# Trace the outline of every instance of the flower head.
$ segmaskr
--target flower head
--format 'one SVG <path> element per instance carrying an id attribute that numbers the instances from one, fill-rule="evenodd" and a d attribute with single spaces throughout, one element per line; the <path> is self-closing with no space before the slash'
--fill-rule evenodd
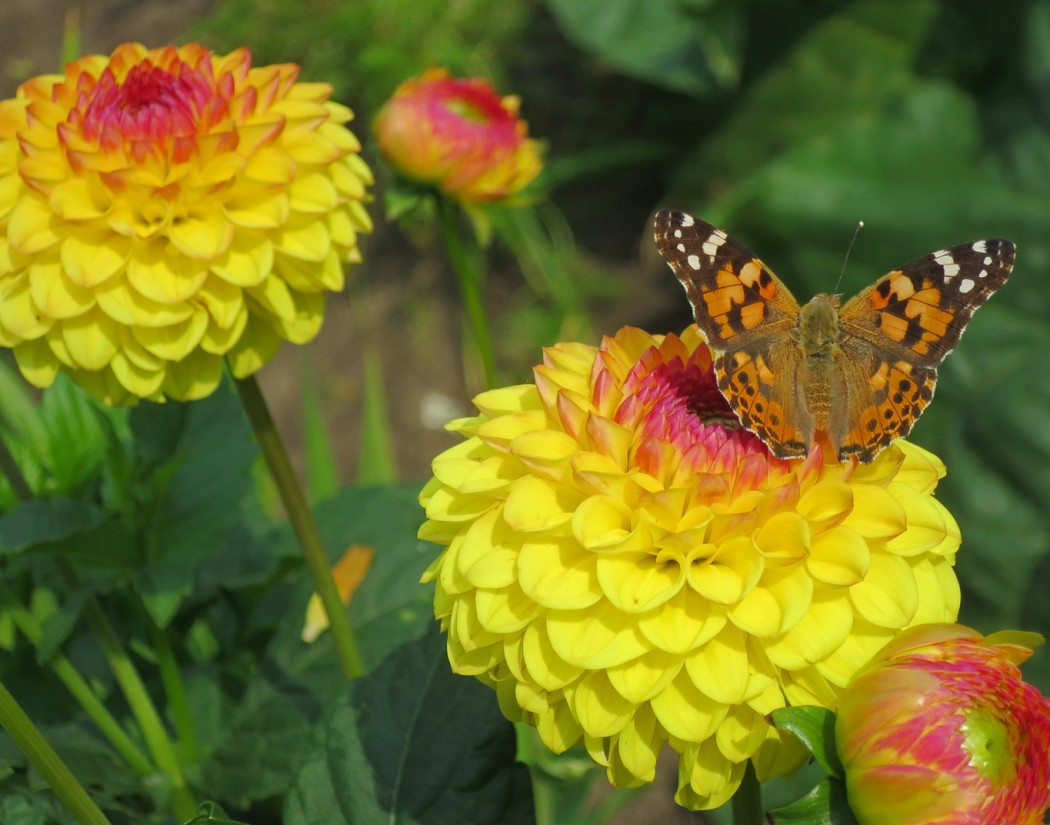
<path id="1" fill-rule="evenodd" d="M 518 117 L 519 99 L 512 96 L 500 98 L 488 83 L 479 79 L 452 79 L 444 69 L 430 69 L 418 78 L 408 80 L 399 87 L 377 116 L 375 128 L 382 154 L 401 173 L 412 180 L 434 185 L 455 199 L 465 203 L 478 203 L 501 199 L 517 192 L 539 174 L 542 163 L 536 142 L 527 137 L 527 124 Z"/>
<path id="2" fill-rule="evenodd" d="M 220 57 L 197 45 L 149 50 L 138 44 L 124 44 L 110 56 L 89 56 L 68 64 L 63 75 L 40 76 L 21 85 L 15 98 L 0 102 L 0 345 L 12 347 L 21 372 L 36 386 L 48 386 L 61 369 L 109 404 L 132 403 L 139 398 L 196 398 L 209 394 L 220 380 L 224 356 L 239 378 L 255 371 L 273 355 L 283 338 L 299 344 L 315 336 L 323 320 L 324 292 L 343 287 L 343 263 L 358 260 L 357 233 L 371 228 L 363 202 L 371 174 L 359 155 L 359 142 L 344 125 L 351 111 L 328 99 L 332 89 L 324 84 L 296 83 L 298 69 L 291 64 L 253 68 L 246 49 Z"/>
<path id="3" fill-rule="evenodd" d="M 1033 686 L 1022 681 L 1018 665 L 1032 654 L 1033 634 L 1000 633 L 986 638 L 963 626 L 938 624 L 911 628 L 896 638 L 851 682 L 839 701 L 835 741 L 845 769 L 849 804 L 862 825 L 983 825 L 988 824 L 1037 825 L 1050 805 L 1050 702 Z"/>
<path id="4" fill-rule="evenodd" d="M 474 401 L 481 414 L 448 425 L 466 439 L 433 460 L 434 477 L 420 494 L 428 516 L 419 536 L 448 546 L 424 576 L 436 583 L 435 614 L 443 622 L 452 667 L 494 685 L 505 714 L 528 721 L 556 753 L 582 741 L 616 784 L 630 785 L 653 780 L 658 752 L 668 743 L 681 756 L 678 801 L 691 808 L 716 807 L 733 794 L 750 759 L 763 779 L 789 772 L 806 757 L 800 743 L 766 723 L 765 715 L 784 705 L 834 705 L 839 692 L 863 664 L 903 626 L 955 618 L 960 594 L 952 567 L 960 536 L 953 519 L 931 495 L 944 469 L 935 456 L 900 441 L 868 466 L 825 464 L 819 447 L 804 461 L 777 461 L 758 438 L 741 428 L 716 387 L 710 352 L 694 325 L 680 337 L 626 328 L 597 348 L 572 343 L 549 348 L 534 384 L 483 392 Z"/>

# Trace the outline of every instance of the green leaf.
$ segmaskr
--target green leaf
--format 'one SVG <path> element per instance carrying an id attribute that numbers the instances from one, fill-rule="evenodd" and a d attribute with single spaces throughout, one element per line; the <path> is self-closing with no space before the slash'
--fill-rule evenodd
<path id="1" fill-rule="evenodd" d="M 814 706 L 806 707 L 786 707 L 775 710 L 772 714 L 772 719 L 776 727 L 791 732 L 808 748 L 819 765 L 831 776 L 842 778 L 843 770 L 835 745 L 835 714 L 828 709 Z"/>
<path id="2" fill-rule="evenodd" d="M 84 504 L 62 497 L 31 501 L 17 506 L 7 514 L 0 518 L 0 556 L 10 556 L 19 554 L 42 545 L 64 541 L 97 527 L 105 517 L 101 511 Z"/>
<path id="3" fill-rule="evenodd" d="M 285 803 L 285 824 L 294 825 L 369 823 L 373 822 L 474 825 L 524 825 L 535 821 L 527 769 L 515 761 L 514 727 L 501 716 L 494 693 L 474 679 L 451 674 L 442 639 L 435 632 L 396 651 L 378 670 L 352 684 L 349 699 L 336 705 L 318 726 L 308 756 Z"/>
<path id="4" fill-rule="evenodd" d="M 45 461 L 52 474 L 55 488 L 60 492 L 74 494 L 94 476 L 103 459 L 106 444 L 99 416 L 106 415 L 97 403 L 64 374 L 60 374 L 52 385 L 43 393 L 39 411 L 40 419 L 47 431 L 47 453 Z"/>
<path id="5" fill-rule="evenodd" d="M 768 812 L 769 819 L 776 825 L 859 825 L 848 804 L 845 785 L 841 780 L 829 778 L 818 784 L 811 792 L 801 799 L 789 805 Z"/>
<path id="6" fill-rule="evenodd" d="M 679 0 L 548 0 L 548 6 L 566 35 L 585 49 L 623 71 L 664 87 L 693 94 L 706 94 L 734 87 L 740 78 L 745 32 L 744 10 L 741 4 L 726 2 L 683 2 Z"/>
<path id="7" fill-rule="evenodd" d="M 917 83 L 914 63 L 923 50 L 940 5 L 932 0 L 900 0 L 892 4 L 869 0 L 840 5 L 834 14 L 821 21 L 796 42 L 783 59 L 773 64 L 725 113 L 720 112 L 720 128 L 674 176 L 676 192 L 693 196 L 702 191 L 727 192 L 719 198 L 737 202 L 759 189 L 751 179 L 793 146 L 811 141 L 819 142 L 863 114 L 891 121 L 885 108 Z M 846 175 L 827 175 L 848 186 L 850 169 Z M 717 222 L 722 218 L 705 212 L 705 218 Z M 919 164 L 910 164 L 912 171 L 921 171 Z M 797 205 L 804 208 L 810 204 L 798 200 Z"/>
<path id="8" fill-rule="evenodd" d="M 225 385 L 206 399 L 192 403 L 140 404 L 132 413 L 130 422 L 142 467 L 147 471 L 153 497 L 144 533 L 147 563 L 138 570 L 138 585 L 141 596 L 159 626 L 165 627 L 191 589 L 197 569 L 222 553 L 225 535 L 240 514 L 239 504 L 251 487 L 250 467 L 256 455 L 256 447 L 236 396 Z"/>
<path id="9" fill-rule="evenodd" d="M 215 825 L 246 825 L 248 824 L 229 818 L 225 813 L 221 807 L 215 803 L 210 801 L 201 804 L 198 809 L 196 816 L 184 825 L 208 825 L 208 823 L 215 823 Z"/>

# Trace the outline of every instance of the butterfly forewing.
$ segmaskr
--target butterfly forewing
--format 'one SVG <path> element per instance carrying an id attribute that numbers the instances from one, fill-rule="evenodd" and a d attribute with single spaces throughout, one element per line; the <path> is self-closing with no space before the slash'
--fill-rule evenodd
<path id="1" fill-rule="evenodd" d="M 887 274 L 848 302 L 839 312 L 844 330 L 862 337 L 919 365 L 935 367 L 955 348 L 971 316 L 1007 279 L 1014 263 L 1016 250 L 1013 243 L 1000 239 L 987 239 L 959 245 L 918 258 Z"/>
<path id="2" fill-rule="evenodd" d="M 686 291 L 694 310 L 695 319 L 713 347 L 720 350 L 737 349 L 761 338 L 793 327 L 797 322 L 799 308 L 797 301 L 767 266 L 744 246 L 710 224 L 682 212 L 664 210 L 656 214 L 654 235 L 658 249 Z"/>

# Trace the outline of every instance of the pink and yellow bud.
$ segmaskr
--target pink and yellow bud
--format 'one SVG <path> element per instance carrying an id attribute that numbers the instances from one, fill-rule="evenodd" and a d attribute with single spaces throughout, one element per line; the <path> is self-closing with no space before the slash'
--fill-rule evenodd
<path id="1" fill-rule="evenodd" d="M 375 129 L 382 154 L 395 169 L 407 178 L 421 183 L 433 185 L 453 198 L 465 203 L 480 203 L 502 199 L 519 191 L 540 173 L 542 162 L 536 141 L 529 139 L 526 122 L 518 117 L 519 99 L 512 96 L 500 97 L 486 81 L 478 79 L 453 79 L 444 69 L 433 69 L 403 83 L 381 110 L 375 121 Z"/>
<path id="2" fill-rule="evenodd" d="M 960 625 L 935 624 L 914 627 L 901 633 L 852 681 L 839 700 L 835 739 L 844 768 L 850 806 L 861 825 L 1037 825 L 1050 805 L 1050 703 L 1035 687 L 1022 681 L 1018 665 L 1032 654 L 1031 646 L 1042 642 L 1035 634 L 1000 633 L 987 637 Z"/>

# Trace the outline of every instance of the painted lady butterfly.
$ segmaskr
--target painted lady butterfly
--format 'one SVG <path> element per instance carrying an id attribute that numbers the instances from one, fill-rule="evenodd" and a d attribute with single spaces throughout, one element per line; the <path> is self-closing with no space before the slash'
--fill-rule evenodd
<path id="1" fill-rule="evenodd" d="M 867 463 L 894 440 L 906 435 L 933 396 L 939 364 L 956 345 L 971 315 L 1006 281 L 1015 260 L 1015 244 L 1001 239 L 981 240 L 934 252 L 895 269 L 840 306 L 839 297 L 821 293 L 802 306 L 764 263 L 726 233 L 681 211 L 660 211 L 655 218 L 655 239 L 660 252 L 688 293 L 697 323 L 715 353 L 714 364 L 719 387 L 744 426 L 760 437 L 779 459 L 805 457 L 817 439 L 826 439 L 841 462 L 853 456 Z"/>

